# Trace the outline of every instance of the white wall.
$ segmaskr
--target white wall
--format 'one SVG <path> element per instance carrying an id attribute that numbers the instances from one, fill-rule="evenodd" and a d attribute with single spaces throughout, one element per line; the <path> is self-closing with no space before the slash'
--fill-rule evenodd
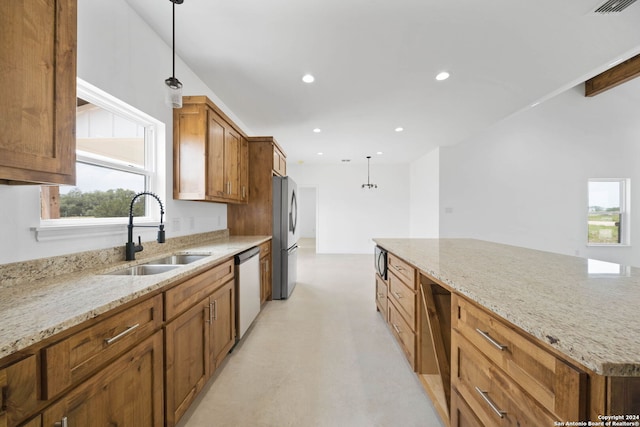
<path id="1" fill-rule="evenodd" d="M 440 179 L 439 175 L 440 155 L 440 148 L 436 148 L 410 164 L 410 236 L 413 238 L 439 238 L 439 191 Z"/>
<path id="2" fill-rule="evenodd" d="M 539 105 L 508 118 L 482 134 L 456 146 L 441 148 L 440 155 L 440 237 L 471 237 L 572 255 L 586 256 L 604 260 L 640 266 L 640 224 L 634 211 L 640 198 L 640 122 L 638 115 L 640 104 L 640 78 L 592 98 L 584 98 L 582 84 Z M 587 247 L 587 178 L 609 178 L 631 178 L 631 243 L 636 246 L 620 248 Z"/>
<path id="3" fill-rule="evenodd" d="M 376 237 L 409 237 L 409 173 L 407 165 L 383 165 L 373 162 L 371 166 L 371 182 L 379 185 L 377 189 L 365 190 L 360 186 L 367 181 L 367 173 L 366 164 L 341 164 L 335 165 L 287 164 L 288 174 L 295 180 L 299 187 L 315 187 L 317 191 L 318 208 L 316 245 L 319 253 L 372 253 L 374 244 L 371 240 Z"/>
<path id="4" fill-rule="evenodd" d="M 226 228 L 226 205 L 222 204 L 176 201 L 172 200 L 172 109 L 164 104 L 164 80 L 171 75 L 171 47 L 165 44 L 127 4 L 124 0 L 83 0 L 78 3 L 78 77 L 154 117 L 166 124 L 166 161 L 168 182 L 166 193 L 160 196 L 166 203 L 167 237 L 203 232 Z M 39 226 L 39 186 L 24 186 L 16 187 L 0 185 L 0 233 L 3 242 L 0 248 L 0 264 L 82 251 L 123 245 L 126 241 L 126 226 L 121 234 L 88 239 L 81 238 L 47 242 L 37 242 L 31 227 Z M 239 125 L 246 131 L 251 132 L 206 86 L 179 58 L 176 63 L 176 75 L 184 85 L 184 95 L 207 95 Z M 155 233 L 143 234 L 143 241 L 154 239 Z M 173 226 L 180 222 L 180 231 Z"/>

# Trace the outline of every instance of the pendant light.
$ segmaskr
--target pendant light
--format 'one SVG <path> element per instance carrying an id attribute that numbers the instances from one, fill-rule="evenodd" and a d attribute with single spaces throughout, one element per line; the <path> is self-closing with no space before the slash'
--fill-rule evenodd
<path id="1" fill-rule="evenodd" d="M 173 4 L 172 34 L 173 63 L 172 76 L 165 80 L 166 90 L 165 102 L 170 106 L 174 108 L 182 108 L 182 84 L 175 76 L 175 4 L 182 4 L 184 0 L 170 0 Z"/>
<path id="2" fill-rule="evenodd" d="M 370 183 L 370 162 L 371 156 L 367 156 L 367 162 L 368 166 L 367 167 L 368 173 L 367 178 L 367 182 L 366 184 L 362 184 L 362 188 L 365 189 L 370 189 L 377 188 L 377 185 L 372 183 Z"/>

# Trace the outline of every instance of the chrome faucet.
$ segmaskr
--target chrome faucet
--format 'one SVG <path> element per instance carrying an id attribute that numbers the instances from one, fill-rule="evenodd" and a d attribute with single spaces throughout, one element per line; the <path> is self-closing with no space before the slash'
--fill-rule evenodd
<path id="1" fill-rule="evenodd" d="M 151 192 L 142 192 L 135 194 L 131 201 L 129 214 L 128 235 L 128 240 L 125 246 L 125 259 L 128 261 L 135 260 L 135 253 L 143 250 L 140 236 L 138 236 L 138 243 L 137 245 L 133 243 L 133 212 L 134 204 L 137 198 L 144 195 L 148 195 L 154 197 L 158 202 L 160 206 L 160 223 L 158 227 L 159 229 L 157 237 L 157 243 L 165 243 L 165 234 L 163 221 L 164 209 L 161 199 L 155 194 Z M 149 226 L 139 225 L 136 227 L 156 227 L 154 226 Z"/>

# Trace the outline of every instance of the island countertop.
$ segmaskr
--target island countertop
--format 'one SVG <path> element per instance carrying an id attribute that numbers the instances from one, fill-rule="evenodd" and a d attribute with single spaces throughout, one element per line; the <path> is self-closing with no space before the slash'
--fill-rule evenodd
<path id="1" fill-rule="evenodd" d="M 373 241 L 448 287 L 500 316 L 539 340 L 546 343 L 567 357 L 599 374 L 607 376 L 640 376 L 640 323 L 637 316 L 640 311 L 640 268 L 471 239 L 398 239 L 380 238 Z"/>
<path id="2" fill-rule="evenodd" d="M 8 286 L 0 283 L 0 359 L 24 349 L 43 340 L 133 300 L 177 283 L 183 279 L 203 271 L 237 254 L 271 239 L 271 236 L 231 236 L 180 249 L 172 253 L 208 255 L 203 259 L 160 274 L 141 276 L 106 275 L 102 273 L 150 261 L 119 262 L 108 267 L 90 268 L 83 271 L 41 280 L 19 283 Z"/>

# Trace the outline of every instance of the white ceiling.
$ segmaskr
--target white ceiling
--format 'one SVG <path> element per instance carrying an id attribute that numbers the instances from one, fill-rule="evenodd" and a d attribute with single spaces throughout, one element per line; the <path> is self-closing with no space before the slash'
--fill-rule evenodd
<path id="1" fill-rule="evenodd" d="M 608 68 L 613 61 L 627 59 L 640 52 L 640 1 L 619 14 L 599 15 L 591 13 L 603 0 L 232 0 L 186 0 L 176 7 L 176 52 L 246 125 L 250 135 L 273 135 L 287 152 L 288 162 L 325 163 L 349 159 L 363 163 L 369 154 L 379 163 L 408 162 L 438 146 L 455 144 L 511 114 L 565 90 Z M 170 0 L 126 0 L 170 46 L 172 4 Z M 444 82 L 435 81 L 435 75 L 444 69 L 452 75 Z M 300 78 L 309 72 L 317 78 L 313 84 L 304 84 Z M 167 77 L 171 69 L 171 58 L 167 58 Z M 393 130 L 400 126 L 406 130 L 400 134 Z M 323 129 L 321 133 L 312 133 L 315 127 Z"/>

